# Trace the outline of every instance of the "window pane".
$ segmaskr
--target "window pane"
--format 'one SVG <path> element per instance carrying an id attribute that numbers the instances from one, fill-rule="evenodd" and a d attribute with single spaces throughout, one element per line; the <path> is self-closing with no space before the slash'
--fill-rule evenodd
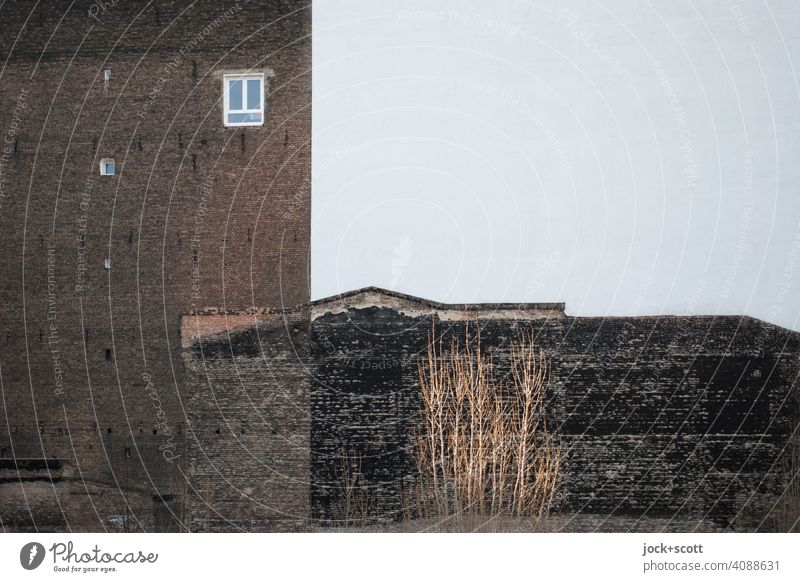
<path id="1" fill-rule="evenodd" d="M 228 104 L 230 110 L 239 110 L 243 109 L 242 104 L 242 80 L 229 80 L 229 99 Z"/>
<path id="2" fill-rule="evenodd" d="M 257 123 L 259 124 L 263 123 L 263 114 L 259 113 L 228 113 L 227 118 L 227 124 L 253 123 Z"/>
<path id="3" fill-rule="evenodd" d="M 261 109 L 261 79 L 251 79 L 247 81 L 247 109 Z"/>

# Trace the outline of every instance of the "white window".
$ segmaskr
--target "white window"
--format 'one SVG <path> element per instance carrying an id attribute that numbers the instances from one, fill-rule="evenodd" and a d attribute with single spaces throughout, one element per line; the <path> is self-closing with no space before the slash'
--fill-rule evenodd
<path id="1" fill-rule="evenodd" d="M 252 126 L 263 125 L 264 119 L 264 77 L 262 73 L 255 75 L 224 75 L 224 126 Z"/>
<path id="2" fill-rule="evenodd" d="M 100 174 L 102 175 L 111 176 L 115 174 L 115 164 L 114 159 L 110 158 L 105 158 L 100 160 Z"/>

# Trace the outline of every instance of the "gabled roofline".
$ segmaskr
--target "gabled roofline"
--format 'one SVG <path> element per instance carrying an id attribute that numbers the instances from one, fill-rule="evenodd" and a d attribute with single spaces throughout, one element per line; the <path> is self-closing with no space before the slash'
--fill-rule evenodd
<path id="1" fill-rule="evenodd" d="M 450 304 L 438 302 L 374 286 L 369 286 L 316 300 L 310 302 L 310 307 L 319 307 L 369 293 L 375 293 L 418 304 L 422 306 L 434 309 L 466 311 L 520 310 L 542 310 L 565 311 L 565 302 L 542 302 L 530 303 L 526 302 L 516 303 L 480 303 Z"/>

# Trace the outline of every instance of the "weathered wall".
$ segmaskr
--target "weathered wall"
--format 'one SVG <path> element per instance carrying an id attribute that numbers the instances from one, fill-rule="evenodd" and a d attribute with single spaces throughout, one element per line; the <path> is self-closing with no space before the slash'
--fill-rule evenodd
<path id="1" fill-rule="evenodd" d="M 568 454 L 566 483 L 560 509 L 565 512 L 629 518 L 656 518 L 679 523 L 678 529 L 708 526 L 759 531 L 779 528 L 780 497 L 789 479 L 786 458 L 793 429 L 799 344 L 797 334 L 745 317 L 717 317 L 498 319 L 496 312 L 481 321 L 483 347 L 493 351 L 501 374 L 509 342 L 519 330 L 532 330 L 553 363 L 547 407 L 551 426 L 561 437 Z M 403 482 L 415 472 L 407 456 L 409 437 L 418 409 L 417 357 L 425 352 L 432 315 L 412 317 L 375 305 L 346 310 L 320 308 L 312 324 L 312 351 L 318 369 L 311 396 L 312 502 L 316 517 L 337 519 L 330 507 L 339 487 L 337 465 L 343 451 L 359 457 L 374 509 L 389 519 L 397 515 Z M 436 332 L 464 337 L 465 321 L 441 320 L 436 314 Z"/>
<path id="2" fill-rule="evenodd" d="M 0 505 L 0 523 L 5 528 L 27 531 L 33 530 L 33 523 L 37 523 L 40 530 L 58 531 L 66 525 L 67 508 L 65 506 L 67 500 L 71 470 L 57 460 L 42 460 L 6 459 L 0 461 L 0 499 L 4 500 Z"/>
<path id="3" fill-rule="evenodd" d="M 193 531 L 241 530 L 246 531 L 293 531 L 309 529 L 309 420 L 308 315 L 306 309 L 297 312 L 249 314 L 252 326 L 231 330 L 227 314 L 210 314 L 185 317 L 183 321 L 184 357 L 189 378 L 190 394 L 186 402 L 190 421 L 187 433 L 187 459 L 190 500 L 187 509 L 186 526 Z"/>
<path id="4" fill-rule="evenodd" d="M 105 2 L 41 2 L 8 0 L 0 10 L 0 188 L 0 378 L 3 394 L 0 458 L 61 458 L 75 468 L 77 495 L 110 489 L 120 493 L 112 516 L 131 505 L 142 523 L 153 523 L 184 489 L 180 472 L 186 423 L 183 391 L 186 381 L 180 351 L 180 314 L 211 306 L 242 310 L 252 305 L 284 308 L 307 303 L 310 194 L 311 4 L 300 0 Z M 252 68 L 270 71 L 264 127 L 224 128 L 222 121 L 222 71 Z M 91 511 L 91 502 L 68 518 L 73 529 L 101 530 L 104 510 Z M 99 176 L 98 163 L 104 157 L 116 158 L 116 176 Z M 112 71 L 113 81 L 104 83 L 105 69 Z"/>

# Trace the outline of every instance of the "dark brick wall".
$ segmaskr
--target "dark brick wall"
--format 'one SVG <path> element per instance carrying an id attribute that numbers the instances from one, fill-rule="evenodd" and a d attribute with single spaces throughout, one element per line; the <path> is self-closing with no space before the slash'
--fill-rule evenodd
<path id="1" fill-rule="evenodd" d="M 185 372 L 180 354 L 180 314 L 203 308 L 245 309 L 251 306 L 288 307 L 307 303 L 310 194 L 311 3 L 292 0 L 171 2 L 41 2 L 8 0 L 0 8 L 0 162 L 0 273 L 0 367 L 4 424 L 0 423 L 0 456 L 59 458 L 74 466 L 76 495 L 96 487 L 120 492 L 115 514 L 130 504 L 143 523 L 153 524 L 184 490 L 180 468 L 186 432 Z M 223 128 L 221 71 L 251 68 L 269 71 L 264 127 Z M 101 529 L 105 509 L 68 515 L 72 529 Z M 104 157 L 116 158 L 116 177 L 99 176 L 98 163 Z M 106 68 L 113 72 L 110 84 L 103 82 Z"/>
<path id="2" fill-rule="evenodd" d="M 744 530 L 778 530 L 780 498 L 788 482 L 787 458 L 796 424 L 795 408 L 799 335 L 746 317 L 569 318 L 544 320 L 494 319 L 481 321 L 482 346 L 494 352 L 498 373 L 507 373 L 507 346 L 519 330 L 532 330 L 553 363 L 547 408 L 551 426 L 560 436 L 568 455 L 565 484 L 558 508 L 566 514 L 596 514 L 631 525 L 631 518 L 670 520 L 681 530 L 712 523 L 717 527 Z M 312 323 L 312 351 L 318 370 L 311 394 L 312 504 L 316 517 L 332 519 L 331 504 L 339 487 L 336 469 L 342 450 L 359 457 L 374 511 L 390 519 L 399 514 L 401 490 L 414 473 L 406 454 L 418 407 L 417 357 L 424 353 L 431 316 L 407 316 L 394 309 L 370 306 L 317 316 Z M 463 337 L 466 321 L 440 321 L 437 315 L 437 332 Z"/>

